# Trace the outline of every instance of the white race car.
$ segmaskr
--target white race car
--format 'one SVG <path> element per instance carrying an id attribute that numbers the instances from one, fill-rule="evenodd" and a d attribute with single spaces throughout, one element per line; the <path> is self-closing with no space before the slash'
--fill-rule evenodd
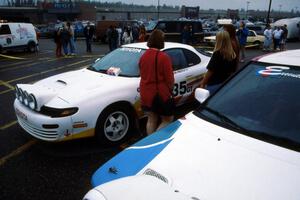
<path id="1" fill-rule="evenodd" d="M 95 172 L 92 178 L 92 184 L 95 188 L 86 194 L 83 200 L 130 200 L 134 199 L 143 200 L 203 200 L 280 200 L 284 199 L 293 200 L 299 200 L 300 194 L 300 133 L 300 50 L 296 50 L 272 54 L 253 61 L 246 66 L 227 82 L 211 97 L 206 89 L 196 89 L 195 95 L 197 100 L 201 103 L 200 107 L 183 118 L 158 131 L 126 149 L 106 163 Z"/>
<path id="2" fill-rule="evenodd" d="M 16 114 L 19 124 L 30 134 L 39 139 L 47 141 L 59 141 L 92 136 L 96 135 L 102 143 L 113 144 L 119 143 L 126 139 L 130 132 L 135 128 L 136 120 L 143 116 L 140 104 L 139 84 L 140 80 L 138 63 L 141 56 L 147 48 L 146 43 L 136 43 L 123 46 L 98 60 L 88 68 L 56 75 L 37 82 L 33 84 L 17 84 L 16 89 L 16 98 L 14 104 Z M 199 86 L 201 78 L 206 71 L 206 65 L 208 64 L 210 57 L 204 53 L 199 52 L 191 46 L 175 43 L 165 43 L 165 49 L 162 50 L 171 57 L 174 69 L 175 79 L 174 94 L 177 105 L 184 104 L 193 98 L 193 90 Z"/>

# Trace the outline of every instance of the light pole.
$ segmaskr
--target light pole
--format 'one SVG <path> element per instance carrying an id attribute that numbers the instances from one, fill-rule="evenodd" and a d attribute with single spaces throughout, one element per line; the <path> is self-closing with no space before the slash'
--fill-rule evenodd
<path id="1" fill-rule="evenodd" d="M 270 0 L 269 3 L 269 7 L 267 15 L 267 24 L 271 23 L 270 22 L 270 18 L 269 20 L 271 7 L 272 1 L 273 0 Z"/>
<path id="2" fill-rule="evenodd" d="M 158 0 L 157 13 L 157 20 L 159 20 L 160 10 L 160 0 Z"/>
<path id="3" fill-rule="evenodd" d="M 246 19 L 248 19 L 248 10 L 250 2 L 249 1 L 245 2 L 247 3 L 247 5 L 246 9 L 247 7 L 246 12 Z"/>

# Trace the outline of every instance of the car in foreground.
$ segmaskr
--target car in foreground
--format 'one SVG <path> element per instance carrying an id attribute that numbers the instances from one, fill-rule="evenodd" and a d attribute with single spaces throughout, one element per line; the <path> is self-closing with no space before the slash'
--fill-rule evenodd
<path id="1" fill-rule="evenodd" d="M 264 36 L 260 35 L 259 35 L 254 31 L 253 30 L 249 30 L 249 33 L 247 39 L 247 45 L 254 45 L 260 48 L 264 42 Z M 206 36 L 208 37 L 204 37 L 204 42 L 207 44 L 212 46 L 215 45 L 216 40 L 216 36 Z"/>
<path id="2" fill-rule="evenodd" d="M 252 61 L 222 85 L 216 93 L 210 96 L 207 90 L 198 88 L 195 92 L 196 99 L 201 103 L 199 108 L 155 133 L 145 138 L 117 155 L 98 169 L 94 174 L 91 181 L 94 188 L 84 196 L 83 200 L 114 200 L 121 199 L 125 200 L 134 199 L 144 200 L 161 199 L 191 199 L 198 200 L 202 199 L 251 200 L 280 200 L 284 199 L 298 200 L 300 196 L 299 186 L 300 182 L 300 94 L 300 50 L 293 50 L 269 55 Z"/>
<path id="3" fill-rule="evenodd" d="M 140 102 L 139 85 L 140 79 L 138 63 L 140 58 L 147 48 L 146 43 L 136 43 L 123 46 L 98 60 L 88 68 L 64 73 L 47 78 L 32 84 L 16 84 L 16 97 L 14 106 L 18 122 L 23 129 L 34 137 L 46 141 L 58 141 L 67 140 L 85 137 L 96 136 L 100 142 L 113 145 L 123 141 L 132 135 L 136 126 L 136 120 L 144 116 L 141 109 Z M 184 104 L 194 99 L 193 94 L 194 89 L 200 85 L 200 81 L 206 70 L 210 57 L 199 52 L 191 46 L 177 43 L 165 43 L 165 48 L 162 50 L 171 57 L 175 79 L 175 83 L 173 92 L 177 106 Z"/>

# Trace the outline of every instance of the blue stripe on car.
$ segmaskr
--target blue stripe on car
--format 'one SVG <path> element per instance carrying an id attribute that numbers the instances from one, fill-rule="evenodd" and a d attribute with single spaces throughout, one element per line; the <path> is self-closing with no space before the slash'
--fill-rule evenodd
<path id="1" fill-rule="evenodd" d="M 134 175 L 138 173 L 142 169 L 152 160 L 172 141 L 171 137 L 178 129 L 181 125 L 181 122 L 176 121 L 162 129 L 138 142 L 129 148 L 123 151 L 117 155 L 107 162 L 95 172 L 91 181 L 93 188 L 104 183 L 120 178 Z M 137 148 L 142 147 L 144 148 Z"/>

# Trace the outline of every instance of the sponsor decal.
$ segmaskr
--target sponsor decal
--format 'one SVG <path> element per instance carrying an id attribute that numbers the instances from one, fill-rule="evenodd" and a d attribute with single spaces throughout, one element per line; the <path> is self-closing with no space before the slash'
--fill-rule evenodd
<path id="1" fill-rule="evenodd" d="M 280 76 L 284 77 L 299 78 L 300 80 L 300 74 L 297 74 L 285 72 L 286 70 L 290 70 L 290 68 L 289 67 L 279 66 L 270 66 L 266 67 L 264 70 L 260 70 L 259 69 L 258 74 L 264 76 L 262 77 L 275 76 Z"/>
<path id="2" fill-rule="evenodd" d="M 120 49 L 122 51 L 123 51 L 135 53 L 140 53 L 141 51 L 141 49 L 135 48 L 128 48 L 125 47 Z"/>

